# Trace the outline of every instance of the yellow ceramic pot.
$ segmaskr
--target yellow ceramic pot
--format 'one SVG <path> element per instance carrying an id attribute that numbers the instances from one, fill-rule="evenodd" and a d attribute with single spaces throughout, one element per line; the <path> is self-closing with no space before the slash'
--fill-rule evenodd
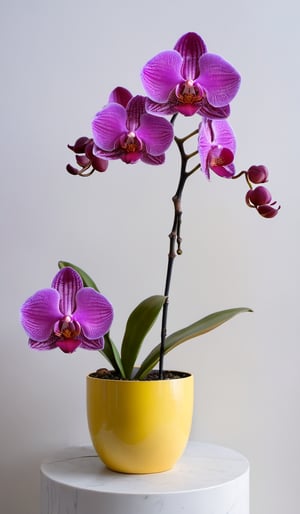
<path id="1" fill-rule="evenodd" d="M 113 380 L 95 378 L 89 375 L 87 379 L 87 411 L 89 428 L 92 442 L 97 453 L 106 466 L 115 471 L 126 473 L 156 473 L 171 469 L 182 454 L 188 441 L 192 422 L 193 404 L 193 376 L 188 374 L 182 378 L 146 381 Z"/>

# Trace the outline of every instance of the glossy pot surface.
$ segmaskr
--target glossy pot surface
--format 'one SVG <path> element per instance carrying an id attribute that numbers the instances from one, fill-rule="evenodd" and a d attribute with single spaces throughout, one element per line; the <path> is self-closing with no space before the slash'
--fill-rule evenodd
<path id="1" fill-rule="evenodd" d="M 188 441 L 191 427 L 193 410 L 193 375 L 187 374 L 182 378 L 146 381 L 136 381 L 101 379 L 87 376 L 87 411 L 89 428 L 92 442 L 97 453 L 106 466 L 115 471 L 126 473 L 155 473 L 171 469 L 182 454 Z"/>

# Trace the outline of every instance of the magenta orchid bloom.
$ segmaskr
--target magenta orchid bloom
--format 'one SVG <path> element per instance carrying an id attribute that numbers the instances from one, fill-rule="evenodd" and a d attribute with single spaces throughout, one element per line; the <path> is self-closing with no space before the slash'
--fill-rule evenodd
<path id="1" fill-rule="evenodd" d="M 103 337 L 109 330 L 113 317 L 113 308 L 107 299 L 93 288 L 85 287 L 79 274 L 73 268 L 65 267 L 57 273 L 52 282 L 51 288 L 41 290 L 37 292 L 24 303 L 21 309 L 21 322 L 25 331 L 29 337 L 29 344 L 33 349 L 42 350 L 49 350 L 59 347 L 64 353 L 72 353 L 79 347 L 90 350 L 100 350 L 105 346 Z"/>
<path id="2" fill-rule="evenodd" d="M 232 129 L 226 120 L 210 120 L 204 119 L 200 126 L 198 142 L 198 149 L 200 156 L 201 167 L 206 176 L 210 179 L 210 170 L 214 171 L 219 176 L 227 178 L 231 178 L 235 173 L 235 168 L 233 163 L 236 146 L 235 138 Z"/>
<path id="3" fill-rule="evenodd" d="M 226 61 L 218 55 L 207 53 L 206 46 L 203 40 L 198 34 L 191 32 L 182 36 L 177 42 L 173 50 L 161 52 L 149 61 L 144 67 L 141 74 L 141 80 L 150 100 L 147 104 L 147 109 L 162 114 L 174 114 L 178 112 L 186 116 L 190 116 L 197 112 L 202 116 L 212 119 L 228 117 L 230 111 L 229 104 L 238 91 L 240 83 L 240 77 L 236 70 Z"/>
<path id="4" fill-rule="evenodd" d="M 110 95 L 108 105 L 101 111 L 97 113 L 92 123 L 93 136 L 95 145 L 93 151 L 96 157 L 108 159 L 120 159 L 126 163 L 132 164 L 140 160 L 145 163 L 155 165 L 162 164 L 165 159 L 165 152 L 169 147 L 173 139 L 173 128 L 170 122 L 163 118 L 147 113 L 145 107 L 146 98 L 142 96 L 138 96 L 132 97 L 129 91 L 124 88 L 116 88 Z"/>

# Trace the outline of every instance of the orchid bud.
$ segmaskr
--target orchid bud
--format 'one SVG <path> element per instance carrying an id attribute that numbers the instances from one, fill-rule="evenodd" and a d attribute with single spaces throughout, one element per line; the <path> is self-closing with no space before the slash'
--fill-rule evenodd
<path id="1" fill-rule="evenodd" d="M 103 159 L 95 156 L 93 156 L 91 162 L 92 166 L 95 170 L 99 172 L 103 172 L 107 170 L 108 166 L 108 160 Z"/>
<path id="2" fill-rule="evenodd" d="M 74 167 L 71 164 L 67 164 L 66 169 L 69 173 L 73 175 L 77 175 L 79 174 L 79 170 Z"/>
<path id="3" fill-rule="evenodd" d="M 78 165 L 82 169 L 78 169 L 69 164 L 66 166 L 66 170 L 73 175 L 88 176 L 92 174 L 95 170 L 101 172 L 105 172 L 108 166 L 108 161 L 99 157 L 95 156 L 93 152 L 94 142 L 92 138 L 85 137 L 81 137 L 76 140 L 75 145 L 68 145 L 68 148 L 76 154 L 75 158 Z"/>
<path id="4" fill-rule="evenodd" d="M 263 165 L 253 165 L 248 169 L 247 174 L 248 177 L 250 181 L 251 182 L 255 184 L 263 183 L 267 182 L 268 178 L 268 169 Z"/>
<path id="5" fill-rule="evenodd" d="M 268 189 L 263 186 L 259 186 L 254 189 L 249 190 L 246 195 L 246 203 L 250 206 L 258 207 L 270 203 L 272 199 L 271 195 Z"/>
<path id="6" fill-rule="evenodd" d="M 265 218 L 272 218 L 276 216 L 277 215 L 280 208 L 280 206 L 276 207 L 278 208 L 273 207 L 274 204 L 269 205 L 267 204 L 265 205 L 261 205 L 257 207 L 257 210 L 261 216 L 262 215 Z"/>
<path id="7" fill-rule="evenodd" d="M 78 138 L 73 146 L 72 145 L 68 145 L 68 148 L 72 150 L 72 151 L 76 153 L 81 154 L 85 153 L 85 151 L 86 145 L 92 140 L 89 138 L 84 136 L 79 138 Z"/>
<path id="8" fill-rule="evenodd" d="M 82 155 L 76 155 L 76 161 L 79 166 L 84 167 L 89 165 L 90 161 L 90 160 L 86 155 Z"/>
<path id="9" fill-rule="evenodd" d="M 93 168 L 97 171 L 102 172 L 106 171 L 106 170 L 108 166 L 108 161 L 95 155 L 94 156 L 93 148 L 96 146 L 91 138 L 85 149 L 85 154 L 90 161 Z"/>

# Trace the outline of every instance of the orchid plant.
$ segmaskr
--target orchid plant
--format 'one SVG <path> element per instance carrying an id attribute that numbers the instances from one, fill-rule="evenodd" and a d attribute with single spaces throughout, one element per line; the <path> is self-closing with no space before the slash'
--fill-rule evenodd
<path id="1" fill-rule="evenodd" d="M 254 165 L 237 173 L 235 167 L 236 138 L 227 120 L 230 114 L 230 104 L 236 95 L 240 85 L 240 76 L 233 66 L 221 57 L 208 52 L 204 41 L 198 34 L 190 32 L 182 36 L 171 50 L 161 52 L 146 63 L 141 72 L 141 80 L 147 96 L 134 96 L 126 88 L 118 86 L 109 95 L 107 104 L 95 115 L 91 125 L 92 137 L 80 137 L 69 148 L 75 153 L 77 166 L 68 164 L 66 169 L 70 174 L 85 177 L 89 176 L 96 171 L 105 173 L 111 160 L 119 159 L 127 164 L 134 164 L 139 161 L 151 165 L 164 164 L 166 152 L 173 141 L 177 145 L 181 162 L 177 189 L 173 197 L 174 216 L 169 238 L 169 247 L 166 276 L 163 294 L 152 296 L 142 301 L 129 316 L 120 351 L 109 336 L 113 317 L 113 306 L 99 291 L 95 283 L 87 273 L 75 265 L 64 261 L 59 262 L 60 271 L 55 276 L 50 288 L 40 290 L 28 299 L 21 308 L 21 322 L 29 338 L 29 343 L 32 348 L 40 350 L 59 348 L 66 353 L 72 353 L 78 348 L 98 350 L 105 356 L 119 378 L 141 380 L 159 363 L 158 378 L 164 378 L 163 361 L 165 354 L 183 342 L 212 330 L 241 312 L 252 311 L 248 308 L 234 308 L 213 313 L 170 335 L 166 334 L 170 287 L 175 256 L 182 253 L 181 223 L 182 219 L 182 196 L 186 181 L 200 169 L 209 180 L 212 172 L 222 178 L 229 179 L 245 177 L 248 190 L 245 197 L 246 204 L 265 218 L 272 218 L 277 215 L 279 209 L 265 185 L 268 179 L 268 169 L 263 165 Z M 162 309 L 161 340 L 139 366 L 135 368 L 137 357 L 145 337 Z M 173 134 L 177 117 L 182 115 L 186 117 L 196 117 L 196 128 L 182 139 Z M 195 150 L 189 154 L 186 150 L 186 143 L 194 138 L 197 142 Z"/>

